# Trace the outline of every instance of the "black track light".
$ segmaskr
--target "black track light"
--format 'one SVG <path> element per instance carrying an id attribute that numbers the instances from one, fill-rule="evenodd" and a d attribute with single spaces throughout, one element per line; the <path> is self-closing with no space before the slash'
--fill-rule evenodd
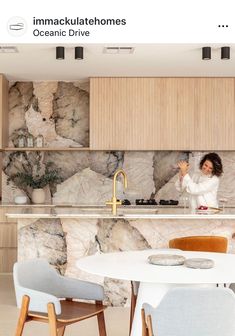
<path id="1" fill-rule="evenodd" d="M 75 59 L 78 60 L 82 60 L 83 58 L 83 47 L 79 46 L 77 47 L 75 47 Z"/>
<path id="2" fill-rule="evenodd" d="M 202 50 L 202 59 L 205 60 L 210 60 L 211 58 L 211 47 L 203 47 Z"/>
<path id="3" fill-rule="evenodd" d="M 230 47 L 226 46 L 222 47 L 221 48 L 221 58 L 222 60 L 226 60 L 230 59 Z"/>
<path id="4" fill-rule="evenodd" d="M 56 59 L 59 60 L 63 60 L 64 58 L 64 48 L 63 46 L 60 46 L 56 47 Z"/>

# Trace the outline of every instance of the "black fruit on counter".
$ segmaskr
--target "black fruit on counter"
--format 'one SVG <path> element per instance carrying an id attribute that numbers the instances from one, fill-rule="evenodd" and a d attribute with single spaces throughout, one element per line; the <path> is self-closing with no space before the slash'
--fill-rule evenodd
<path id="1" fill-rule="evenodd" d="M 179 202 L 176 200 L 165 200 L 161 199 L 159 203 L 161 205 L 169 205 L 167 206 L 172 205 L 178 205 Z"/>
<path id="2" fill-rule="evenodd" d="M 146 200 L 142 199 L 136 199 L 135 203 L 137 204 L 135 205 L 157 205 L 157 203 L 155 199 L 150 199 Z"/>
<path id="3" fill-rule="evenodd" d="M 122 199 L 122 205 L 131 205 L 131 203 L 128 199 L 124 199 L 123 201 Z"/>

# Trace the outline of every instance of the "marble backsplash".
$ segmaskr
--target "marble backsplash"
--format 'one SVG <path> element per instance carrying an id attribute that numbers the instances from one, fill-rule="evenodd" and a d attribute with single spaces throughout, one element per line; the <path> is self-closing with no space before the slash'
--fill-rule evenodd
<path id="1" fill-rule="evenodd" d="M 102 204 L 109 199 L 112 191 L 112 177 L 117 169 L 122 168 L 126 171 L 128 178 L 128 188 L 123 192 L 122 183 L 118 182 L 118 197 L 130 199 L 133 203 L 136 198 L 175 199 L 179 199 L 179 195 L 174 186 L 177 175 L 177 162 L 182 159 L 189 159 L 191 171 L 196 171 L 203 152 L 152 151 L 134 152 L 112 151 L 108 152 L 102 151 L 74 151 L 68 152 L 59 150 L 51 152 L 5 152 L 3 156 L 3 170 L 2 174 L 3 186 L 2 198 L 3 202 L 13 202 L 15 195 L 26 194 L 30 202 L 32 190 L 13 183 L 10 177 L 19 172 L 33 171 L 34 167 L 39 163 L 42 170 L 48 162 L 52 162 L 55 169 L 59 168 L 62 181 L 59 185 L 51 185 L 46 188 L 47 194 L 47 202 L 54 202 L 59 203 L 70 202 L 84 204 Z M 9 147 L 17 146 L 19 137 L 23 135 L 27 137 L 30 132 L 35 140 L 39 134 L 43 135 L 45 147 L 89 147 L 89 82 L 77 81 L 79 82 L 12 82 L 9 89 Z M 229 203 L 235 203 L 235 191 L 233 187 L 235 182 L 235 152 L 220 152 L 224 166 L 224 173 L 221 179 L 218 197 L 228 199 Z"/>
<path id="2" fill-rule="evenodd" d="M 9 91 L 9 146 L 17 146 L 19 135 L 27 136 L 30 132 L 35 139 L 39 134 L 43 135 L 45 147 L 88 147 L 89 131 L 88 127 L 89 121 L 89 83 L 77 82 L 73 83 L 61 82 L 18 82 L 11 83 Z"/>
<path id="3" fill-rule="evenodd" d="M 75 152 L 14 152 L 4 153 L 3 158 L 2 187 L 2 198 L 3 202 L 14 202 L 14 196 L 21 194 L 26 194 L 30 202 L 32 189 L 16 185 L 11 180 L 7 182 L 7 178 L 11 178 L 11 176 L 18 172 L 23 172 L 32 171 L 38 162 L 44 167 L 46 163 L 53 162 L 53 166 L 60 169 L 60 175 L 63 181 L 59 184 L 46 187 L 47 202 L 58 203 L 99 204 L 104 205 L 107 200 L 111 198 L 113 175 L 117 169 L 123 168 L 127 174 L 128 182 L 128 188 L 124 191 L 121 179 L 118 182 L 118 197 L 122 199 L 128 199 L 134 204 L 135 199 L 140 198 L 148 199 L 153 197 L 158 201 L 161 199 L 176 199 L 181 201 L 179 193 L 175 189 L 174 184 L 178 175 L 176 167 L 177 161 L 184 158 L 188 158 L 191 168 L 191 172 L 195 171 L 198 167 L 199 161 L 203 153 L 196 152 L 192 153 L 174 152 L 167 152 L 161 153 L 157 152 L 109 152 L 99 151 L 95 152 L 87 151 L 79 151 Z M 218 199 L 224 198 L 227 199 L 227 205 L 235 205 L 235 152 L 220 152 L 224 168 L 224 173 L 221 178 L 218 193 Z"/>

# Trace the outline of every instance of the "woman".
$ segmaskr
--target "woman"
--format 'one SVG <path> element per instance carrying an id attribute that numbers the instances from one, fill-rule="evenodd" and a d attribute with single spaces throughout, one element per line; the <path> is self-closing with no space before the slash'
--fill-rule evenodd
<path id="1" fill-rule="evenodd" d="M 189 195 L 189 199 L 191 208 L 195 209 L 201 206 L 214 207 L 218 207 L 217 197 L 217 193 L 219 184 L 219 178 L 223 172 L 223 169 L 221 159 L 218 154 L 214 153 L 207 153 L 201 160 L 199 166 L 200 172 L 194 174 L 191 179 L 188 173 L 189 168 L 189 164 L 185 161 L 181 161 L 177 164 L 180 169 L 179 174 L 179 178 L 176 182 L 175 186 L 178 191 L 182 192 L 186 191 Z"/>

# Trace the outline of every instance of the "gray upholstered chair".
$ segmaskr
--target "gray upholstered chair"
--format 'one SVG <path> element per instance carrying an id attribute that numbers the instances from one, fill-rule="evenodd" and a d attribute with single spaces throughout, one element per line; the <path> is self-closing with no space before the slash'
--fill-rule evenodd
<path id="1" fill-rule="evenodd" d="M 169 291 L 163 298 L 157 308 L 153 308 L 150 304 L 143 304 L 142 315 L 143 336 L 210 336 L 230 336 L 235 335 L 235 295 L 230 289 L 224 288 L 209 288 L 177 287 Z"/>
<path id="2" fill-rule="evenodd" d="M 17 306 L 21 309 L 16 332 L 16 336 L 22 336 L 25 323 L 32 320 L 49 323 L 50 336 L 63 336 L 67 325 L 83 320 L 90 317 L 97 316 L 100 336 L 106 336 L 104 316 L 104 309 L 107 307 L 102 304 L 104 296 L 103 287 L 97 284 L 92 283 L 66 277 L 60 275 L 54 268 L 50 266 L 47 260 L 38 258 L 15 263 L 13 272 Z M 74 301 L 72 299 L 89 300 L 94 300 L 96 303 L 90 303 Z"/>
<path id="3" fill-rule="evenodd" d="M 138 292 L 139 286 L 139 282 L 137 281 L 131 281 L 131 297 L 130 314 L 130 321 L 129 330 L 129 334 L 131 334 L 131 330 L 133 321 L 136 304 Z M 164 248 L 166 249 L 161 249 L 155 250 L 155 253 L 157 253 L 157 251 L 161 252 L 165 252 L 168 254 L 173 254 L 175 250 L 176 251 L 180 251 L 180 249 L 168 248 Z"/>

